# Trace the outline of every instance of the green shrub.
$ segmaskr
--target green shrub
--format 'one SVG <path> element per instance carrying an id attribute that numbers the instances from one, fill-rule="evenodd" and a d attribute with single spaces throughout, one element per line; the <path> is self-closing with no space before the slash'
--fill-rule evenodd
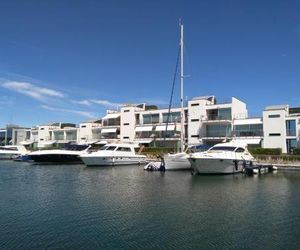
<path id="1" fill-rule="evenodd" d="M 256 155 L 281 155 L 282 151 L 282 149 L 280 148 L 251 148 L 253 149 L 249 149 L 251 154 Z"/>
<path id="2" fill-rule="evenodd" d="M 142 150 L 143 155 L 144 154 L 158 155 L 170 153 L 174 153 L 174 149 L 172 148 L 156 148 L 158 147 L 154 148 L 146 147 Z"/>
<path id="3" fill-rule="evenodd" d="M 300 148 L 296 148 L 294 149 L 293 150 L 293 155 L 300 155 Z"/>

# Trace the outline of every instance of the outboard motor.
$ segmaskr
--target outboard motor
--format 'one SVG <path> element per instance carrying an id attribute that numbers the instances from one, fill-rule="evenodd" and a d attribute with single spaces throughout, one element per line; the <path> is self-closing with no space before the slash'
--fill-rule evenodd
<path id="1" fill-rule="evenodd" d="M 159 171 L 164 172 L 165 172 L 165 163 L 163 158 L 161 156 L 161 164 L 159 170 Z"/>

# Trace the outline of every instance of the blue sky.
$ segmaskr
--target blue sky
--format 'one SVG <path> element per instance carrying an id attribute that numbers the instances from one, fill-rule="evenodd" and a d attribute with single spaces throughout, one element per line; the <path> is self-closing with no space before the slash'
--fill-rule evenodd
<path id="1" fill-rule="evenodd" d="M 145 102 L 164 105 L 168 103 L 177 54 L 179 39 L 178 19 L 183 18 L 185 33 L 185 74 L 190 76 L 185 79 L 185 97 L 190 98 L 203 95 L 214 95 L 222 101 L 234 96 L 246 102 L 250 115 L 260 115 L 265 106 L 275 104 L 290 104 L 290 106 L 300 106 L 299 90 L 300 70 L 300 1 L 265 1 L 211 0 L 195 1 L 159 0 L 148 1 L 122 0 L 94 1 L 89 0 L 75 1 L 52 0 L 46 1 L 30 0 L 26 1 L 2 0 L 0 6 L 0 128 L 10 122 L 25 126 L 29 126 L 56 121 L 72 122 L 76 123 L 105 115 L 106 109 L 117 108 L 120 103 L 136 103 Z M 179 82 L 177 82 L 174 100 L 179 103 Z"/>

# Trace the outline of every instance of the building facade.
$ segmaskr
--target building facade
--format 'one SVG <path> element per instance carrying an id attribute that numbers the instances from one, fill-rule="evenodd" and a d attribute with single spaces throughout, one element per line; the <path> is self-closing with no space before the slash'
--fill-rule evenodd
<path id="1" fill-rule="evenodd" d="M 300 121 L 300 108 L 291 108 L 287 105 L 278 105 L 276 106 L 272 106 L 266 107 L 263 113 L 263 119 L 264 139 L 263 148 L 281 148 L 283 153 L 291 153 L 294 148 L 300 147 L 299 139 Z"/>
<path id="2" fill-rule="evenodd" d="M 132 142 L 151 147 L 165 147 L 179 149 L 181 133 L 184 133 L 184 145 L 206 144 L 211 145 L 233 139 L 242 141 L 252 147 L 281 148 L 283 153 L 291 153 L 293 148 L 300 147 L 300 108 L 291 108 L 287 105 L 271 106 L 264 109 L 262 117 L 249 119 L 246 104 L 233 96 L 228 102 L 218 102 L 215 96 L 203 96 L 194 98 L 188 101 L 182 112 L 180 107 L 168 109 L 146 104 L 133 105 L 129 104 L 124 105 L 118 110 L 108 110 L 103 118 L 80 123 L 78 127 L 71 123 L 55 123 L 40 125 L 30 129 L 15 128 L 13 133 L 4 129 L 0 130 L 1 143 L 9 141 L 14 144 L 35 143 L 39 148 L 68 143 L 87 143 Z M 180 126 L 183 118 L 183 127 Z"/>

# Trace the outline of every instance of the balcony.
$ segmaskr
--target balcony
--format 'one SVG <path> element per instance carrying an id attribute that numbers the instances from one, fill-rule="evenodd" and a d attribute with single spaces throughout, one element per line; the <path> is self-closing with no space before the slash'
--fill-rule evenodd
<path id="1" fill-rule="evenodd" d="M 252 131 L 248 130 L 250 131 L 236 131 L 234 132 L 235 136 L 240 137 L 263 137 L 263 130 L 250 130 Z"/>
<path id="2" fill-rule="evenodd" d="M 214 115 L 210 115 L 206 117 L 201 119 L 202 122 L 205 123 L 231 123 L 232 121 L 231 117 L 223 116 Z"/>
<path id="3" fill-rule="evenodd" d="M 294 129 L 287 129 L 286 132 L 286 136 L 288 136 L 295 137 L 296 135 L 296 130 Z"/>

